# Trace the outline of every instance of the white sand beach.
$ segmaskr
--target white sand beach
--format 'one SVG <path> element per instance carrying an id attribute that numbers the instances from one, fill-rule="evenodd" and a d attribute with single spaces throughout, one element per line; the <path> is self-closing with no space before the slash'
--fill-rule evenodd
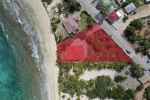
<path id="1" fill-rule="evenodd" d="M 99 76 L 107 76 L 111 78 L 111 79 L 115 79 L 114 78 L 117 73 L 116 71 L 108 69 L 104 69 L 100 70 L 86 71 L 82 76 L 81 74 L 80 79 L 88 81 L 92 79 L 94 79 L 98 77 Z"/>
<path id="2" fill-rule="evenodd" d="M 33 14 L 30 14 L 33 16 L 29 16 L 34 19 L 35 19 L 33 28 L 34 27 L 35 28 L 37 32 L 37 36 L 39 40 L 39 45 L 41 53 L 43 58 L 42 59 L 42 65 L 41 67 L 44 72 L 46 77 L 45 76 L 46 81 L 45 82 L 46 88 L 48 92 L 44 94 L 48 95 L 48 100 L 59 100 L 58 97 L 58 85 L 57 81 L 58 75 L 58 70 L 56 64 L 57 55 L 56 52 L 56 44 L 54 36 L 52 34 L 50 23 L 50 21 L 45 9 L 42 4 L 41 0 L 22 0 L 22 2 L 29 8 L 25 8 L 26 13 L 31 12 L 27 10 L 32 10 Z"/>

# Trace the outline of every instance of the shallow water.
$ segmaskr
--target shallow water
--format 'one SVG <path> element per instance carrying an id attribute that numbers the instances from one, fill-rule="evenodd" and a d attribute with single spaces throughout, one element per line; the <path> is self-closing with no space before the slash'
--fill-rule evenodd
<path id="1" fill-rule="evenodd" d="M 40 89 L 41 91 L 40 84 L 40 74 L 37 67 L 36 66 L 36 61 L 33 59 L 32 54 L 32 50 L 29 44 L 30 44 L 30 40 L 29 38 L 23 30 L 23 27 L 18 23 L 16 19 L 11 12 L 12 11 L 5 10 L 3 4 L 2 0 L 0 2 L 0 100 L 41 100 L 41 96 Z"/>

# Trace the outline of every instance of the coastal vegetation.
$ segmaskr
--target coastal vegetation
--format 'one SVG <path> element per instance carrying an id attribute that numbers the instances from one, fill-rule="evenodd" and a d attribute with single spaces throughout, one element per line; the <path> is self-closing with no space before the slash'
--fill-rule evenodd
<path id="1" fill-rule="evenodd" d="M 126 90 L 121 86 L 116 83 L 117 82 L 121 82 L 125 80 L 127 78 L 123 76 L 116 76 L 116 77 L 113 81 L 110 77 L 106 76 L 100 76 L 95 79 L 89 80 L 88 81 L 86 80 L 80 79 L 80 75 L 81 75 L 87 70 L 99 70 L 107 68 L 107 69 L 111 69 L 115 70 L 119 72 L 124 69 L 127 65 L 128 64 L 122 63 L 66 63 L 64 64 L 60 64 L 58 65 L 60 70 L 59 71 L 59 88 L 60 92 L 66 93 L 71 95 L 72 96 L 78 96 L 85 95 L 90 98 L 92 99 L 95 98 L 103 98 L 101 99 L 109 98 L 113 98 L 116 100 L 132 100 L 134 95 L 134 91 L 129 89 L 130 90 Z"/>
<path id="2" fill-rule="evenodd" d="M 122 86 L 115 84 L 113 80 L 109 77 L 105 76 L 100 76 L 95 79 L 87 81 L 81 80 L 77 77 L 73 76 L 68 76 L 67 79 L 63 80 L 65 79 L 61 80 L 64 81 L 60 83 L 60 87 L 59 88 L 61 92 L 70 94 L 71 96 L 78 95 L 76 96 L 85 95 L 91 99 L 98 98 L 104 99 L 107 98 L 112 98 L 116 100 L 132 100 L 134 96 L 134 91 L 130 89 L 125 90 Z"/>
<path id="3" fill-rule="evenodd" d="M 121 72 L 121 70 L 122 70 L 126 67 L 127 67 L 128 64 L 124 63 L 120 63 L 122 62 L 118 63 L 71 63 L 59 64 L 60 72 L 62 71 L 62 74 L 68 72 L 72 69 L 76 76 L 78 76 L 82 74 L 85 70 L 90 70 L 88 71 L 92 70 L 96 70 L 107 69 L 112 69 L 118 71 L 116 72 Z"/>

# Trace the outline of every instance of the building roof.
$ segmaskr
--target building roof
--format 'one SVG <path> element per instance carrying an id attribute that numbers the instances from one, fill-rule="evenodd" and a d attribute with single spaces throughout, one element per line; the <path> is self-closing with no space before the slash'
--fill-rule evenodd
<path id="1" fill-rule="evenodd" d="M 58 62 L 62 63 L 79 62 L 122 62 L 129 63 L 133 62 L 131 60 L 117 44 L 113 41 L 99 25 L 95 25 L 88 28 L 88 29 L 83 32 L 80 32 L 76 34 L 73 38 L 69 38 L 58 44 Z"/>
<path id="2" fill-rule="evenodd" d="M 136 9 L 136 7 L 134 3 L 132 3 L 128 4 L 125 8 L 125 10 L 128 14 L 135 11 Z"/>
<path id="3" fill-rule="evenodd" d="M 117 15 L 116 11 L 114 11 L 108 15 L 107 18 L 110 23 L 112 23 L 118 20 L 119 18 L 118 13 Z"/>
<path id="4" fill-rule="evenodd" d="M 79 30 L 79 26 L 77 22 L 76 23 L 76 18 L 73 16 L 68 16 L 63 18 L 63 23 L 65 27 L 65 29 L 66 29 L 68 33 L 75 33 Z"/>

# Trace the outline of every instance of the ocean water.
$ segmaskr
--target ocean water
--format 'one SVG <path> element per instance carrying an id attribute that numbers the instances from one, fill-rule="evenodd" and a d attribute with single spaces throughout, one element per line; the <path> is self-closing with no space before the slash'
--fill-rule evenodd
<path id="1" fill-rule="evenodd" d="M 33 56 L 33 52 L 30 41 L 31 41 L 24 30 L 24 29 L 17 19 L 17 18 L 11 10 L 12 9 L 7 9 L 7 5 L 5 1 L 16 1 L 14 0 L 0 0 L 0 100 L 42 100 L 41 97 L 41 75 L 37 67 L 37 63 L 34 57 Z"/>

